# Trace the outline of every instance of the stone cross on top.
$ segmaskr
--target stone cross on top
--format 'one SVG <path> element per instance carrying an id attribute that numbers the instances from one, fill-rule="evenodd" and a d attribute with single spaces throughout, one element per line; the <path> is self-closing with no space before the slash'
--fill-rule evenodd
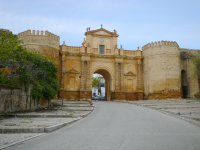
<path id="1" fill-rule="evenodd" d="M 101 23 L 101 29 L 103 25 Z"/>

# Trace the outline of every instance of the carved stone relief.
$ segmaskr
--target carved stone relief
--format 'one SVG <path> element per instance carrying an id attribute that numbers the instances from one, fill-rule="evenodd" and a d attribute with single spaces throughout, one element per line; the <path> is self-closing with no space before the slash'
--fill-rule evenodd
<path id="1" fill-rule="evenodd" d="M 76 66 L 76 62 L 70 62 L 69 65 L 70 68 L 75 68 Z"/>

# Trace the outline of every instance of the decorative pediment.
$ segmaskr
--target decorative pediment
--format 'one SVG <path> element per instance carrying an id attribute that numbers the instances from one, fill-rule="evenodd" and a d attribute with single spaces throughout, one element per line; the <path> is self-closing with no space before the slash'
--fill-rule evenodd
<path id="1" fill-rule="evenodd" d="M 85 35 L 95 35 L 93 34 L 100 35 L 104 35 L 117 36 L 118 37 L 119 36 L 116 32 L 116 30 L 113 31 L 115 32 L 111 32 L 103 28 L 99 28 L 101 29 L 93 30 L 85 32 Z"/>
<path id="2" fill-rule="evenodd" d="M 80 72 L 75 69 L 71 69 L 65 72 L 68 73 L 79 74 Z"/>
<path id="3" fill-rule="evenodd" d="M 124 74 L 126 76 L 136 76 L 136 74 L 130 71 Z"/>

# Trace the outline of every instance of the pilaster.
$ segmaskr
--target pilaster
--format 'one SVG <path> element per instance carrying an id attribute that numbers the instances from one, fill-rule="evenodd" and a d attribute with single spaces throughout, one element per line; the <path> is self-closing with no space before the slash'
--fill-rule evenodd
<path id="1" fill-rule="evenodd" d="M 90 89 L 90 85 L 89 87 L 90 81 L 90 61 L 86 61 L 87 63 L 87 68 L 86 81 L 86 89 Z"/>
<path id="2" fill-rule="evenodd" d="M 142 90 L 142 84 L 141 71 L 142 68 L 141 63 L 141 59 L 138 59 L 137 72 L 137 78 L 138 90 Z"/>
<path id="3" fill-rule="evenodd" d="M 115 91 L 118 91 L 119 89 L 118 75 L 118 64 L 119 63 L 115 62 Z"/>
<path id="4" fill-rule="evenodd" d="M 121 91 L 125 90 L 124 89 L 124 63 L 120 63 L 120 68 L 121 66 L 120 70 L 121 76 L 120 74 L 121 80 L 120 78 L 121 82 Z"/>
<path id="5" fill-rule="evenodd" d="M 81 63 L 81 90 L 85 89 L 84 88 L 84 62 L 86 61 L 82 60 Z"/>

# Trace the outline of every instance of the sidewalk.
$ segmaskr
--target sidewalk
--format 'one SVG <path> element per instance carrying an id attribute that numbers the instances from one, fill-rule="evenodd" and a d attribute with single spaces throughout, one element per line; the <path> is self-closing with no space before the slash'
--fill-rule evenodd
<path id="1" fill-rule="evenodd" d="M 11 115 L 6 115 L 0 114 L 0 150 L 4 147 L 6 147 L 22 140 L 23 141 L 46 133 L 51 132 L 62 127 L 79 120 L 92 112 L 95 106 L 91 106 L 89 102 L 87 101 L 64 101 L 63 106 L 62 108 L 62 101 L 52 101 L 53 107 L 49 109 L 45 109 L 37 111 L 17 113 L 9 114 Z"/>

